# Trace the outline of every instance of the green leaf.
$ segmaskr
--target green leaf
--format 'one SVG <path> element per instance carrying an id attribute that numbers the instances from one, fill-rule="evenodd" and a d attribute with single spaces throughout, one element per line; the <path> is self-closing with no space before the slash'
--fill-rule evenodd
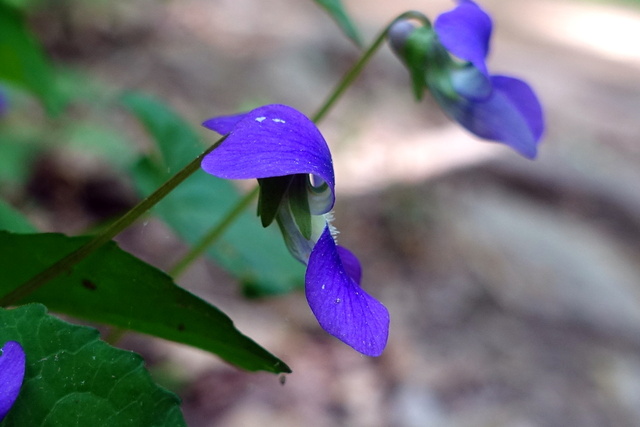
<path id="1" fill-rule="evenodd" d="M 251 371 L 260 370 L 277 373 L 291 371 L 285 364 L 236 329 L 230 318 L 215 307 L 174 284 L 169 276 L 122 250 L 115 243 L 110 242 L 75 266 L 73 270 L 58 277 L 29 296 L 24 302 L 37 302 L 45 304 L 52 310 L 92 321 L 103 323 L 148 334 L 197 347 L 215 354 L 232 364 Z M 22 235 L 0 232 L 0 294 L 4 295 L 65 255 L 77 249 L 88 241 L 88 237 L 69 237 L 59 234 L 42 234 Z"/>
<path id="2" fill-rule="evenodd" d="M 0 230 L 6 230 L 19 233 L 29 233 L 37 231 L 35 227 L 31 224 L 29 220 L 3 200 L 0 199 Z"/>
<path id="3" fill-rule="evenodd" d="M 274 227 L 263 229 L 252 211 L 241 214 L 221 238 L 206 253 L 241 281 L 248 295 L 257 296 L 284 293 L 303 285 L 304 267 L 290 255 L 278 230 Z M 154 157 L 143 158 L 132 171 L 137 187 L 146 196 L 203 151 L 198 137 L 191 127 L 166 106 L 152 98 L 136 94 L 128 94 L 123 99 L 124 104 L 135 114 L 158 144 L 160 152 Z M 185 181 L 154 208 L 154 212 L 179 234 L 187 243 L 194 244 L 227 214 L 242 197 L 231 182 L 214 177 L 200 170 Z"/>
<path id="4" fill-rule="evenodd" d="M 58 426 L 62 427 L 107 426 L 131 427 L 164 426 L 186 426 L 180 410 L 178 397 L 154 384 L 145 368 L 142 358 L 137 354 L 112 347 L 100 340 L 98 330 L 70 324 L 47 314 L 45 307 L 37 303 L 8 310 L 0 308 L 0 345 L 10 340 L 18 341 L 25 351 L 27 361 L 25 377 L 18 399 L 2 423 L 2 427 L 17 426 Z"/>
<path id="5" fill-rule="evenodd" d="M 324 8 L 328 12 L 338 25 L 346 36 L 352 40 L 358 47 L 362 47 L 362 39 L 357 29 L 350 18 L 340 0 L 315 0 L 317 4 Z"/>
<path id="6" fill-rule="evenodd" d="M 0 2 L 0 78 L 28 89 L 40 98 L 49 113 L 55 114 L 60 111 L 64 101 L 56 91 L 55 80 L 55 71 L 49 63 L 43 52 L 42 48 L 27 27 L 25 17 L 17 10 Z"/>

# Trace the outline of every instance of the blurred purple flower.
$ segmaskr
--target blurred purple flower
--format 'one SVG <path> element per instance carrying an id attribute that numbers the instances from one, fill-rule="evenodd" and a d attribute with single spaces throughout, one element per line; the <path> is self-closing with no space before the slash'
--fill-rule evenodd
<path id="1" fill-rule="evenodd" d="M 24 378 L 26 361 L 25 354 L 20 344 L 14 341 L 8 341 L 1 349 L 2 353 L 0 356 L 0 421 L 3 420 L 13 405 L 18 396 Z"/>
<path id="2" fill-rule="evenodd" d="M 490 49 L 490 40 L 492 32 L 492 21 L 489 15 L 471 0 L 460 0 L 454 9 L 438 16 L 432 29 L 428 22 L 423 22 L 423 26 L 416 27 L 413 20 L 401 19 L 394 23 L 389 31 L 389 40 L 392 48 L 409 67 L 418 97 L 425 88 L 429 90 L 446 113 L 472 133 L 482 138 L 503 143 L 511 147 L 527 158 L 536 158 L 537 146 L 545 129 L 541 104 L 530 86 L 522 80 L 509 76 L 489 74 L 486 59 Z"/>
<path id="3" fill-rule="evenodd" d="M 227 179 L 258 179 L 261 190 L 258 208 L 264 227 L 276 220 L 291 253 L 307 266 L 305 288 L 307 300 L 320 325 L 328 332 L 365 355 L 376 356 L 382 354 L 388 338 L 389 316 L 387 309 L 360 287 L 361 267 L 357 258 L 350 251 L 336 244 L 336 230 L 331 224 L 335 182 L 331 154 L 323 137 L 312 121 L 293 108 L 282 105 L 267 105 L 242 114 L 211 118 L 202 125 L 228 137 L 202 160 L 202 168 L 212 175 Z"/>
<path id="4" fill-rule="evenodd" d="M 480 137 L 505 143 L 528 158 L 535 158 L 537 154 L 537 145 L 543 133 L 544 123 L 542 108 L 537 97 L 528 84 L 521 80 L 507 76 L 489 74 L 485 61 L 489 51 L 492 23 L 490 16 L 471 0 L 460 0 L 457 6 L 451 11 L 441 14 L 435 21 L 434 28 L 440 42 L 454 56 L 469 63 L 465 66 L 451 71 L 451 83 L 458 97 L 450 97 L 442 93 L 435 93 L 436 97 L 448 113 L 468 130 Z"/>

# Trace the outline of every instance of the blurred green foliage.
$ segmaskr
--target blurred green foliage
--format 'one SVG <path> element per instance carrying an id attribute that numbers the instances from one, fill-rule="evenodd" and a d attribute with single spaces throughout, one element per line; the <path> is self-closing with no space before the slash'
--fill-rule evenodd
<path id="1" fill-rule="evenodd" d="M 345 35 L 355 43 L 359 47 L 363 46 L 361 35 L 346 10 L 341 0 L 314 0 L 318 5 L 325 9 L 338 25 Z"/>
<path id="2" fill-rule="evenodd" d="M 26 19 L 22 12 L 3 3 L 0 3 L 0 65 L 0 79 L 18 86 L 30 91 L 39 98 L 50 114 L 55 115 L 59 114 L 67 100 L 57 89 L 55 82 L 57 73 L 47 59 L 40 45 L 26 25 Z"/>

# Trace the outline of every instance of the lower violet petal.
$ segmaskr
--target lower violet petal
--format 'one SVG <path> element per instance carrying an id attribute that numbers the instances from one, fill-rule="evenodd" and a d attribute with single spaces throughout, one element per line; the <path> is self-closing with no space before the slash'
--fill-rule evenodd
<path id="1" fill-rule="evenodd" d="M 541 103 L 529 85 L 523 81 L 512 77 L 499 75 L 495 75 L 490 78 L 495 89 L 503 93 L 506 97 L 510 99 L 513 105 L 522 115 L 527 122 L 536 142 L 540 140 L 544 131 L 544 120 Z"/>
<path id="2" fill-rule="evenodd" d="M 25 372 L 25 365 L 26 361 L 25 354 L 20 344 L 14 341 L 8 341 L 2 348 L 2 354 L 0 357 L 0 421 L 2 421 L 7 414 L 17 398 L 22 384 Z"/>
<path id="3" fill-rule="evenodd" d="M 382 353 L 387 343 L 389 327 L 389 313 L 381 303 L 362 290 L 357 282 L 358 278 L 350 275 L 359 276 L 360 267 L 356 257 L 346 249 L 337 246 L 327 226 L 311 253 L 305 278 L 307 302 L 323 329 L 365 355 L 378 356 Z"/>
<path id="4" fill-rule="evenodd" d="M 537 154 L 537 146 L 541 132 L 531 127 L 531 122 L 527 116 L 527 112 L 514 103 L 514 99 L 500 87 L 494 87 L 493 93 L 485 100 L 479 101 L 462 97 L 456 100 L 449 99 L 436 93 L 434 95 L 445 111 L 460 124 L 474 134 L 482 138 L 503 143 L 509 146 L 527 158 L 534 159 Z"/>
<path id="5" fill-rule="evenodd" d="M 359 285 L 361 284 L 362 268 L 360 263 L 357 258 L 352 252 L 345 248 L 337 245 L 337 249 L 340 259 L 347 274 L 349 276 Z"/>

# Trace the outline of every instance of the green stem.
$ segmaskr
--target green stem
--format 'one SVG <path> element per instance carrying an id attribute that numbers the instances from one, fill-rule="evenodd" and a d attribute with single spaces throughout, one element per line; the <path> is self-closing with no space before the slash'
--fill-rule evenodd
<path id="1" fill-rule="evenodd" d="M 182 273 L 217 240 L 253 200 L 259 193 L 259 186 L 256 187 L 250 191 L 241 199 L 237 203 L 220 222 L 215 225 L 207 234 L 200 239 L 198 243 L 191 248 L 188 253 L 176 263 L 169 271 L 169 275 L 174 278 Z"/>
<path id="2" fill-rule="evenodd" d="M 83 246 L 67 255 L 46 269 L 42 271 L 9 293 L 0 298 L 0 306 L 7 306 L 17 302 L 34 292 L 51 280 L 69 270 L 75 265 L 93 253 L 130 225 L 173 190 L 177 186 L 199 169 L 203 157 L 217 147 L 223 141 L 223 137 L 172 177 L 153 193 L 144 199 L 129 211 Z"/>
<path id="3" fill-rule="evenodd" d="M 428 18 L 420 12 L 414 11 L 409 11 L 400 15 L 389 23 L 360 58 L 344 76 L 341 81 L 337 84 L 332 93 L 325 101 L 321 108 L 312 116 L 312 121 L 317 123 L 323 119 L 336 102 L 360 74 L 369 61 L 380 47 L 384 41 L 387 34 L 392 25 L 399 20 L 406 19 L 416 19 L 426 25 L 430 26 Z"/>
<path id="4" fill-rule="evenodd" d="M 359 75 L 368 62 L 383 43 L 389 28 L 388 25 L 378 36 L 371 45 L 360 58 L 344 76 L 341 81 L 337 84 L 330 96 L 326 99 L 324 103 L 312 117 L 312 121 L 317 123 L 323 119 L 336 102 Z"/>

